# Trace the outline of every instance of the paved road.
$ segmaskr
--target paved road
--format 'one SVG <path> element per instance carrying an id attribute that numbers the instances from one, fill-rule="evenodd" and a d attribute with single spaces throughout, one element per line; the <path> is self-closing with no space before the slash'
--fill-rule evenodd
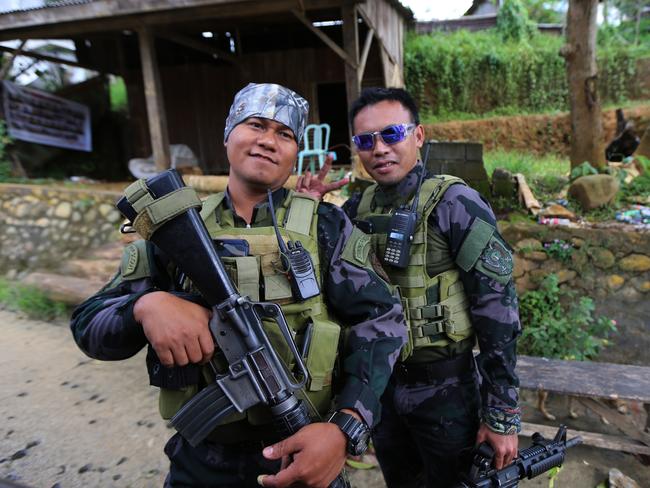
<path id="1" fill-rule="evenodd" d="M 10 479 L 34 488 L 115 487 L 160 488 L 168 467 L 162 448 L 171 432 L 157 414 L 157 391 L 148 385 L 143 352 L 128 360 L 110 363 L 91 360 L 78 350 L 65 323 L 52 324 L 19 318 L 16 314 L 0 310 L 0 479 Z M 566 463 L 555 484 L 557 488 L 593 488 L 606 478 L 609 468 L 615 467 L 636 479 L 642 487 L 650 486 L 650 469 L 628 454 L 580 446 L 571 450 Z M 380 471 L 352 471 L 351 476 L 352 485 L 359 488 L 380 488 L 384 486 Z M 527 488 L 548 487 L 548 481 L 545 475 L 521 484 Z M 550 405 L 557 414 L 567 409 L 563 399 L 556 399 Z M 524 405 L 525 416 L 533 415 L 532 409 Z"/>

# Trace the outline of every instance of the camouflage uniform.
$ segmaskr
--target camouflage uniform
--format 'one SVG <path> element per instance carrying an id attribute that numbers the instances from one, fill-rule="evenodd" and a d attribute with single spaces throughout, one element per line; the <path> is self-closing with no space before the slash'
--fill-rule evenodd
<path id="1" fill-rule="evenodd" d="M 345 350 L 340 355 L 342 373 L 334 404 L 335 409 L 355 409 L 370 427 L 378 422 L 381 396 L 388 382 L 392 369 L 406 338 L 404 319 L 399 301 L 372 269 L 361 267 L 341 258 L 342 252 L 354 229 L 339 207 L 321 202 L 317 210 L 317 236 L 322 275 L 322 291 L 329 309 L 348 332 Z M 131 357 L 148 344 L 141 327 L 133 318 L 133 305 L 140 296 L 154 290 L 164 290 L 200 303 L 200 298 L 184 293 L 174 282 L 174 266 L 149 242 L 148 260 L 150 272 L 142 279 L 124 280 L 118 275 L 109 285 L 79 306 L 72 315 L 71 328 L 77 344 L 88 356 L 102 360 L 117 360 Z M 279 471 L 279 463 L 264 459 L 261 454 L 262 447 L 280 440 L 267 426 L 252 426 L 244 420 L 226 425 L 216 439 L 213 435 L 193 449 L 178 433 L 169 441 L 164 450 L 172 462 L 167 481 L 168 486 L 256 486 L 256 475 Z M 192 365 L 167 369 L 162 367 L 153 349 L 149 345 L 147 363 L 152 385 L 169 388 L 200 381 L 200 367 Z M 272 223 L 267 201 L 255 207 L 250 227 L 269 227 Z M 232 210 L 235 227 L 246 227 L 246 222 L 235 214 L 227 192 L 223 204 Z M 274 207 L 278 208 L 287 197 L 288 191 L 281 188 L 273 193 Z"/>
<path id="2" fill-rule="evenodd" d="M 480 351 L 473 366 L 471 359 L 467 369 L 455 376 L 435 375 L 436 366 L 466 360 L 475 341 L 474 337 L 443 347 L 432 347 L 416 350 L 413 356 L 397 365 L 382 399 L 382 420 L 372 433 L 377 455 L 388 487 L 443 486 L 453 485 L 459 470 L 467 470 L 463 453 L 474 446 L 480 420 L 496 433 L 509 434 L 520 431 L 520 411 L 518 405 L 518 380 L 515 373 L 516 339 L 520 331 L 516 291 L 511 278 L 512 262 L 510 250 L 497 231 L 494 235 L 501 243 L 503 252 L 501 265 L 505 268 L 505 279 L 500 283 L 473 267 L 466 272 L 458 267 L 462 284 L 469 299 L 469 314 Z M 496 226 L 496 219 L 488 203 L 474 190 L 463 184 L 452 184 L 429 216 L 427 231 L 427 241 L 434 235 L 442 236 L 449 247 L 449 258 L 455 259 L 475 219 L 479 218 L 492 226 Z M 377 188 L 374 198 L 378 206 L 396 208 L 412 199 L 423 166 L 419 164 L 396 186 Z M 425 263 L 428 276 L 438 275 L 440 256 L 427 252 Z M 343 207 L 349 217 L 356 218 L 362 194 L 355 194 Z M 485 249 L 480 255 L 479 262 L 494 259 Z"/>

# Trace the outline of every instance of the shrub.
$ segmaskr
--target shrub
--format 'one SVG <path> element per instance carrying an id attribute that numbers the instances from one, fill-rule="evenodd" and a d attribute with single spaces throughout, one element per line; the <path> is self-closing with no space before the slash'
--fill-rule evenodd
<path id="1" fill-rule="evenodd" d="M 0 305 L 9 310 L 23 312 L 28 318 L 43 320 L 50 320 L 65 317 L 67 310 L 66 306 L 62 303 L 51 300 L 41 291 L 33 287 L 25 285 L 19 285 L 0 278 Z"/>
<path id="2" fill-rule="evenodd" d="M 571 360 L 591 360 L 608 344 L 607 337 L 616 330 L 616 322 L 604 316 L 594 317 L 595 306 L 592 299 L 584 296 L 580 297 L 572 290 L 560 290 L 556 274 L 550 274 L 542 282 L 538 290 L 530 291 L 522 295 L 520 301 L 520 314 L 523 326 L 523 332 L 518 344 L 519 352 L 530 355 Z"/>

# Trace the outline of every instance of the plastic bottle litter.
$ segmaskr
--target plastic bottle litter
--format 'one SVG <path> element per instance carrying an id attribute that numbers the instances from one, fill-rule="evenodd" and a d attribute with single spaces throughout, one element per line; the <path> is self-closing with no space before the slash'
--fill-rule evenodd
<path id="1" fill-rule="evenodd" d="M 571 222 L 571 220 L 566 218 L 559 218 L 539 217 L 538 223 L 544 225 L 551 225 L 549 226 L 558 225 L 569 225 Z"/>
<path id="2" fill-rule="evenodd" d="M 650 228 L 650 208 L 642 205 L 633 205 L 627 210 L 616 213 L 616 220 L 644 228 Z"/>

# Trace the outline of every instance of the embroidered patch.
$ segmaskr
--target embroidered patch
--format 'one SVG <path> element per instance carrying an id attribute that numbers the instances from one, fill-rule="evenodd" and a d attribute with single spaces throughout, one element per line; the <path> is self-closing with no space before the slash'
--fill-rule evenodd
<path id="1" fill-rule="evenodd" d="M 127 276 L 133 273 L 137 269 L 138 259 L 138 251 L 136 245 L 129 245 L 125 250 L 125 255 L 123 260 L 122 273 L 123 276 Z"/>
<path id="2" fill-rule="evenodd" d="M 354 252 L 355 259 L 362 263 L 365 262 L 368 255 L 368 250 L 370 243 L 370 239 L 368 236 L 364 236 L 357 239 L 355 243 Z"/>
<path id="3" fill-rule="evenodd" d="M 480 257 L 480 259 L 486 269 L 502 276 L 510 274 L 513 268 L 513 259 L 511 254 L 505 246 L 496 239 L 492 239 L 484 250 Z"/>

